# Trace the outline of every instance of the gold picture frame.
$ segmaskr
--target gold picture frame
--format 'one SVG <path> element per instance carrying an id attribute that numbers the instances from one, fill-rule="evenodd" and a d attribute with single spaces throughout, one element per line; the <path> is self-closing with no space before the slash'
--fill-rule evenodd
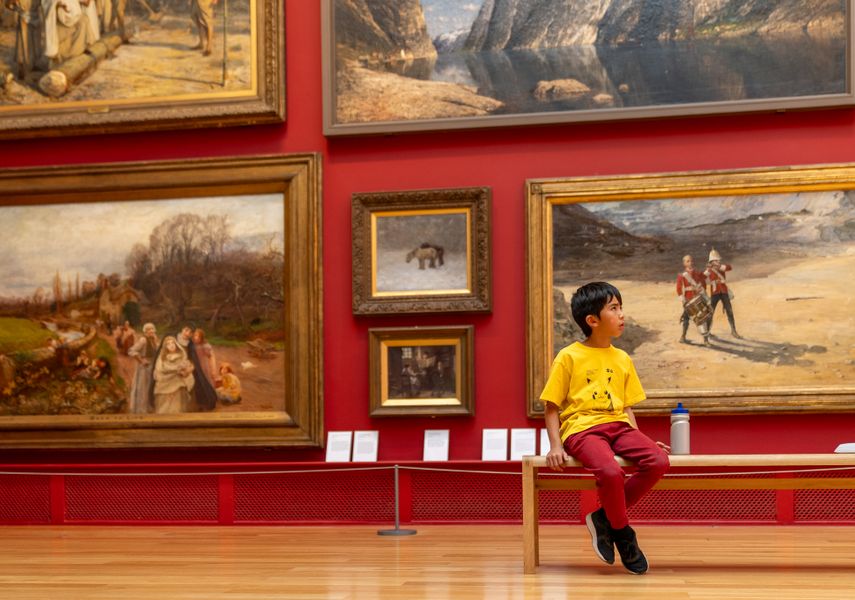
<path id="1" fill-rule="evenodd" d="M 852 312 L 844 310 L 851 296 L 846 286 L 855 272 L 853 244 L 855 165 L 822 166 L 535 180 L 527 181 L 527 411 L 530 416 L 542 415 L 543 403 L 538 399 L 557 349 L 578 336 L 568 302 L 575 287 L 593 279 L 611 281 L 621 290 L 627 323 L 623 336 L 614 342 L 631 352 L 649 398 L 637 407 L 639 413 L 662 414 L 681 401 L 695 413 L 761 413 L 851 411 L 855 406 Z M 714 313 L 711 321 L 695 321 L 708 328 L 708 345 L 686 320 L 687 340 L 680 344 L 680 298 L 674 284 L 684 268 L 681 259 L 693 254 L 695 270 L 704 271 L 703 264 L 723 255 L 723 262 L 734 262 L 729 280 L 731 315 Z"/>
<path id="2" fill-rule="evenodd" d="M 474 328 L 469 326 L 441 327 L 377 328 L 369 329 L 370 399 L 370 416 L 472 416 L 474 412 L 474 339 Z"/>
<path id="3" fill-rule="evenodd" d="M 492 309 L 490 188 L 481 187 L 353 194 L 352 202 L 353 313 L 357 315 L 444 312 L 488 312 Z"/>
<path id="4" fill-rule="evenodd" d="M 212 49 L 205 54 L 190 46 L 198 39 L 190 11 L 160 10 L 155 12 L 147 5 L 149 15 L 127 14 L 124 26 L 131 43 L 126 45 L 114 24 L 101 27 L 100 39 L 87 47 L 85 52 L 57 64 L 38 62 L 30 74 L 16 72 L 14 35 L 11 39 L 10 64 L 0 63 L 0 139 L 246 125 L 284 122 L 286 114 L 285 97 L 285 0 L 228 0 L 210 8 L 213 25 Z M 229 23 L 225 45 L 222 24 Z M 45 87 L 43 81 L 61 81 Z M 49 79 L 57 73 L 60 80 Z"/>
<path id="5" fill-rule="evenodd" d="M 0 173 L 4 193 L 0 206 L 6 228 L 3 299 L 0 303 L 0 350 L 3 369 L 0 390 L 0 448 L 188 446 L 320 446 L 323 442 L 322 254 L 321 162 L 317 153 L 12 169 Z M 160 360 L 168 335 L 188 327 L 203 330 L 203 335 L 174 356 L 185 359 L 178 384 L 181 409 L 170 408 L 166 385 L 158 388 Z M 157 354 L 145 352 L 147 321 L 157 326 L 152 349 L 163 343 Z M 199 391 L 209 383 L 216 395 L 213 406 L 201 406 Z M 35 231 L 45 246 L 37 252 L 27 242 Z M 43 281 L 46 270 L 56 273 L 52 284 Z M 9 268 L 22 280 L 17 289 Z M 141 370 L 150 364 L 151 376 Z"/>

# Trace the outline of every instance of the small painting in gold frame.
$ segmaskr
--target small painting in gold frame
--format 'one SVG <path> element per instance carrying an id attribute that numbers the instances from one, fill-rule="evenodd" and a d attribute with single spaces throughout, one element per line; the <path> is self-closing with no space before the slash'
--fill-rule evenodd
<path id="1" fill-rule="evenodd" d="M 424 313 L 431 312 L 487 312 L 491 309 L 490 260 L 490 190 L 486 188 L 459 189 L 359 194 L 354 195 L 352 206 L 353 230 L 353 310 L 355 314 Z"/>
<path id="2" fill-rule="evenodd" d="M 473 326 L 457 326 L 453 327 L 376 328 L 369 330 L 370 342 L 370 416 L 411 416 L 474 415 L 473 370 Z"/>

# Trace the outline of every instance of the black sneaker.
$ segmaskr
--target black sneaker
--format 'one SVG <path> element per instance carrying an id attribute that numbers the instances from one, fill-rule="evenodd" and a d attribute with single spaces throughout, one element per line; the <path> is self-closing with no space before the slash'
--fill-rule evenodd
<path id="1" fill-rule="evenodd" d="M 585 519 L 587 527 L 591 535 L 593 548 L 598 557 L 604 562 L 608 564 L 614 564 L 615 558 L 614 543 L 611 534 L 612 530 L 603 508 L 598 509 L 598 510 L 588 514 Z"/>
<path id="2" fill-rule="evenodd" d="M 612 535 L 623 565 L 630 573 L 641 575 L 645 573 L 648 569 L 648 563 L 644 555 L 638 545 L 636 535 L 633 529 L 628 524 L 625 528 L 618 530 L 612 529 Z"/>

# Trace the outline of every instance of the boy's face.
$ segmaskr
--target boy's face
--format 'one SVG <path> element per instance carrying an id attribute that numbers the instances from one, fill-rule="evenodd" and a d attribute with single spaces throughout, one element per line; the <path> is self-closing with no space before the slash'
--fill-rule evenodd
<path id="1" fill-rule="evenodd" d="M 620 337 L 624 330 L 624 316 L 622 310 L 622 306 L 618 299 L 612 296 L 600 312 L 597 319 L 597 328 L 601 334 L 614 338 Z"/>

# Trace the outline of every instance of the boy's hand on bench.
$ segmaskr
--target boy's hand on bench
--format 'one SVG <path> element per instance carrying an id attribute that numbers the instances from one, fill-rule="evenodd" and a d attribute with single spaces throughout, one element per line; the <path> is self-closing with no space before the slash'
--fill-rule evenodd
<path id="1" fill-rule="evenodd" d="M 570 458 L 564 450 L 563 448 L 551 448 L 546 457 L 547 466 L 554 471 L 563 471 L 563 464 Z"/>
<path id="2" fill-rule="evenodd" d="M 663 442 L 659 441 L 656 441 L 657 446 L 662 449 L 665 453 L 670 454 L 671 452 L 671 447 Z"/>

